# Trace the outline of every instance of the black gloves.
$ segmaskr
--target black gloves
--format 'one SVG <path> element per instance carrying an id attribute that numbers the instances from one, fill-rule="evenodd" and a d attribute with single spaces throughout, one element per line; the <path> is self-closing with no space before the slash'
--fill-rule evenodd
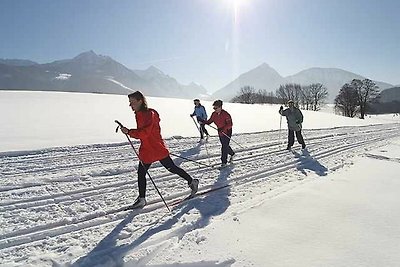
<path id="1" fill-rule="evenodd" d="M 280 109 L 278 110 L 282 111 L 283 110 L 283 106 L 280 106 Z"/>
<path id="2" fill-rule="evenodd" d="M 296 124 L 300 124 L 302 122 L 300 120 L 296 120 Z"/>
<path id="3" fill-rule="evenodd" d="M 218 128 L 218 132 L 222 132 L 223 130 L 223 128 Z"/>

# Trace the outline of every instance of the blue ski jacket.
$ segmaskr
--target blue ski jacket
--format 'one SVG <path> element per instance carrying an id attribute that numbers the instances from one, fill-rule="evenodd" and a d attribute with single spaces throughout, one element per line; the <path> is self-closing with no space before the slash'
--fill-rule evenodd
<path id="1" fill-rule="evenodd" d="M 191 115 L 192 116 L 196 116 L 198 122 L 201 122 L 207 120 L 207 114 L 205 109 L 204 106 L 200 105 L 199 106 L 195 106 L 194 111 Z"/>

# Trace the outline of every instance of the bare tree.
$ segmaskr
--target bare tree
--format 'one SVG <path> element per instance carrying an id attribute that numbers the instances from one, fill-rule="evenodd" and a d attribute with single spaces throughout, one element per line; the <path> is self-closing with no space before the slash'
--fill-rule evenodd
<path id="1" fill-rule="evenodd" d="M 276 90 L 276 96 L 281 99 L 283 103 L 287 103 L 288 100 L 293 100 L 296 104 L 300 103 L 301 97 L 302 96 L 301 87 L 299 84 L 287 84 L 283 85 L 280 85 L 279 89 Z"/>
<path id="2" fill-rule="evenodd" d="M 371 100 L 377 96 L 379 92 L 379 88 L 372 80 L 368 79 L 364 79 L 363 81 L 357 80 L 356 81 L 358 93 L 358 104 L 360 108 L 360 119 L 364 119 L 366 111 L 367 111 L 368 104 Z M 355 81 L 354 79 L 352 82 Z"/>
<path id="3" fill-rule="evenodd" d="M 255 88 L 248 86 L 244 86 L 241 90 L 231 101 L 233 102 L 240 103 L 254 104 L 255 103 L 274 103 L 276 104 L 281 103 L 279 99 L 278 98 L 274 96 L 273 92 L 268 92 L 264 90 L 259 89 L 256 93 L 254 89 Z"/>
<path id="4" fill-rule="evenodd" d="M 324 103 L 328 95 L 328 92 L 326 87 L 320 83 L 316 83 L 309 85 L 310 92 L 309 93 L 311 97 L 311 108 L 314 112 L 315 111 L 319 110 Z"/>
<path id="5" fill-rule="evenodd" d="M 245 86 L 241 88 L 240 91 L 237 96 L 235 96 L 232 100 L 232 102 L 240 103 L 253 104 L 255 103 L 255 91 L 253 87 L 247 86 Z"/>
<path id="6" fill-rule="evenodd" d="M 336 110 L 342 113 L 342 115 L 349 117 L 353 117 L 357 114 L 358 104 L 358 91 L 351 84 L 346 83 L 342 87 L 339 92 L 334 101 Z"/>
<path id="7" fill-rule="evenodd" d="M 301 95 L 301 102 L 300 102 L 303 108 L 307 110 L 311 109 L 312 103 L 312 97 L 311 90 L 310 86 L 305 86 L 301 87 L 301 89 L 302 94 Z"/>

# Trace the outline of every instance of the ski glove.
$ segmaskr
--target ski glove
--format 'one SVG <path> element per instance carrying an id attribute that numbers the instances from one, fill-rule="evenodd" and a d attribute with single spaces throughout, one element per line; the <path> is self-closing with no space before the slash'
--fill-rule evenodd
<path id="1" fill-rule="evenodd" d="M 300 124 L 302 122 L 300 120 L 296 120 L 296 124 Z"/>
<path id="2" fill-rule="evenodd" d="M 129 129 L 125 127 L 122 127 L 120 128 L 122 133 L 127 134 L 129 133 Z"/>
<path id="3" fill-rule="evenodd" d="M 222 132 L 223 130 L 223 128 L 218 128 L 218 132 Z"/>

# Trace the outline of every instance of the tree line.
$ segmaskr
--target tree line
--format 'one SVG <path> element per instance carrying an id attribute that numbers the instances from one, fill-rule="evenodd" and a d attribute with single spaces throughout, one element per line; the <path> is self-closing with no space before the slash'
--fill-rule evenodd
<path id="1" fill-rule="evenodd" d="M 293 83 L 289 83 L 280 86 L 275 93 L 264 90 L 255 91 L 254 87 L 247 86 L 242 87 L 239 92 L 231 101 L 236 103 L 259 104 L 263 103 L 280 104 L 285 104 L 289 100 L 293 100 L 297 105 L 303 109 L 317 111 L 321 109 L 326 103 L 328 92 L 327 88 L 321 83 L 315 83 L 305 86 Z M 379 88 L 372 80 L 368 79 L 361 80 L 359 79 L 353 79 L 352 81 L 343 85 L 335 98 L 334 103 L 336 112 L 348 117 L 355 117 L 358 113 L 361 119 L 364 119 L 366 112 L 373 107 L 373 104 L 379 102 Z"/>
<path id="2" fill-rule="evenodd" d="M 328 93 L 327 88 L 323 85 L 319 83 L 315 83 L 307 86 L 301 86 L 300 84 L 291 83 L 282 85 L 276 90 L 275 94 L 272 92 L 268 92 L 265 90 L 260 90 L 256 91 L 253 87 L 249 86 L 245 86 L 241 88 L 237 96 L 236 96 L 230 101 L 237 103 L 256 104 L 265 103 L 278 104 L 282 104 L 287 103 L 288 100 L 292 100 L 298 105 L 307 110 L 312 110 L 316 111 L 320 109 L 325 103 Z"/>

